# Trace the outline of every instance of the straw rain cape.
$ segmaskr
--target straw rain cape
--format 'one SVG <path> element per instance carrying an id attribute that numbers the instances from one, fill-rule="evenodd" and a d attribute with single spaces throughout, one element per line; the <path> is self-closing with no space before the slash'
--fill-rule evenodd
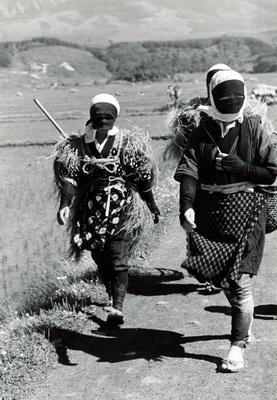
<path id="1" fill-rule="evenodd" d="M 157 173 L 157 167 L 149 137 L 143 130 L 135 127 L 130 130 L 121 130 L 117 135 L 109 155 L 106 159 L 99 158 L 89 155 L 83 135 L 73 135 L 58 142 L 55 147 L 54 178 L 54 183 L 57 195 L 60 196 L 60 189 L 67 181 L 75 186 L 75 196 L 72 203 L 68 229 L 71 238 L 70 243 L 69 256 L 73 256 L 78 262 L 84 250 L 89 250 L 97 247 L 101 250 L 109 237 L 115 235 L 123 230 L 136 233 L 135 242 L 137 243 L 141 235 L 143 228 L 152 223 L 152 219 L 150 211 L 138 193 L 138 183 L 148 181 L 151 187 L 155 184 Z"/>
<path id="2" fill-rule="evenodd" d="M 174 109 L 168 113 L 166 122 L 167 124 L 167 128 L 171 136 L 164 150 L 164 158 L 179 162 L 186 145 L 189 136 L 198 125 L 199 125 L 202 118 L 207 118 L 206 114 L 201 113 L 197 108 L 201 105 L 205 105 L 207 102 L 207 98 L 201 97 L 196 97 Z M 260 118 L 264 129 L 269 134 L 271 134 L 273 129 L 272 124 L 266 115 L 267 111 L 267 105 L 253 98 L 249 98 L 243 113 L 248 117 L 255 116 Z"/>

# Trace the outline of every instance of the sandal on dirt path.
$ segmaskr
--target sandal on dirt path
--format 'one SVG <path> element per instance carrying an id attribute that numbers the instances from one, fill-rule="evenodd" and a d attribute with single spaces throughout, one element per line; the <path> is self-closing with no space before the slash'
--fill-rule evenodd
<path id="1" fill-rule="evenodd" d="M 112 301 L 113 300 L 110 300 L 103 306 L 103 310 L 107 312 L 111 312 L 113 310 Z"/>
<path id="2" fill-rule="evenodd" d="M 232 373 L 241 371 L 244 367 L 244 360 L 243 356 L 244 352 L 244 349 L 239 346 L 232 344 L 231 345 L 228 354 L 226 358 L 221 360 L 220 364 L 218 367 L 218 372 L 225 372 L 229 373 L 230 372 Z"/>
<path id="3" fill-rule="evenodd" d="M 218 367 L 218 372 L 229 373 L 235 373 L 241 371 L 244 367 L 244 362 L 242 361 L 235 361 L 227 359 L 222 359 L 220 364 Z"/>
<path id="4" fill-rule="evenodd" d="M 109 311 L 110 311 L 107 317 L 107 324 L 112 325 L 119 326 L 117 325 L 122 325 L 124 322 L 124 318 L 122 312 L 112 307 L 111 308 Z"/>

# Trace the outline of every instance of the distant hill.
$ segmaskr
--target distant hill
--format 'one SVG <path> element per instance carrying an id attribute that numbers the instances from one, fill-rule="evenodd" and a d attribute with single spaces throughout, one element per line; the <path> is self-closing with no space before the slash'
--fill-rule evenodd
<path id="1" fill-rule="evenodd" d="M 276 0 L 199 0 L 193 1 L 187 0 L 65 0 L 0 0 L 0 42 L 31 39 L 35 37 L 56 37 L 62 40 L 95 47 L 107 46 L 111 43 L 127 42 L 158 41 L 171 41 L 201 38 L 218 37 L 223 35 L 251 37 L 271 43 L 277 43 L 276 16 Z"/>
<path id="2" fill-rule="evenodd" d="M 277 47 L 256 39 L 244 37 L 231 37 L 226 35 L 221 37 L 180 41 L 166 41 L 128 42 L 113 44 L 103 48 L 83 46 L 75 43 L 66 42 L 53 38 L 40 38 L 18 42 L 10 42 L 0 43 L 0 66 L 18 71 L 24 71 L 34 78 L 50 77 L 58 80 L 74 78 L 80 80 L 125 80 L 129 81 L 160 80 L 166 78 L 182 78 L 182 74 L 189 72 L 199 72 L 206 71 L 212 64 L 224 62 L 233 68 L 241 72 L 272 72 L 277 70 Z"/>
<path id="3" fill-rule="evenodd" d="M 49 42 L 49 44 L 41 43 L 35 41 L 25 42 L 23 47 L 18 46 L 11 59 L 11 63 L 10 68 L 20 70 L 25 70 L 34 75 L 38 73 L 45 74 L 50 77 L 56 77 L 56 79 L 67 77 L 71 77 L 73 70 L 75 77 L 88 77 L 92 80 L 98 79 L 100 77 L 107 79 L 112 77 L 112 75 L 107 69 L 106 61 L 102 61 L 91 52 L 84 49 L 74 47 L 74 45 L 60 42 L 56 44 Z"/>

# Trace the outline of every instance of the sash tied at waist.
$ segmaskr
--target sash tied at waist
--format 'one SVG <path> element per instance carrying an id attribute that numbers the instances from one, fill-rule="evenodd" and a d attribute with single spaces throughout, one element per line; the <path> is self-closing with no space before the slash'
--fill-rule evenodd
<path id="1" fill-rule="evenodd" d="M 215 192 L 219 192 L 225 194 L 230 194 L 237 193 L 242 191 L 250 193 L 254 193 L 254 187 L 258 185 L 255 184 L 247 181 L 243 182 L 241 182 L 223 185 L 219 185 L 215 184 L 211 185 L 202 184 L 200 185 L 201 189 L 207 191 L 211 194 Z"/>

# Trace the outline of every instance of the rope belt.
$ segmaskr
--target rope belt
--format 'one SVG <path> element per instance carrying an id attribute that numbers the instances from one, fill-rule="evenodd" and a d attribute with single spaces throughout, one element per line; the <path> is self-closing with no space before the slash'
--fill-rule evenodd
<path id="1" fill-rule="evenodd" d="M 254 191 L 255 184 L 247 181 L 243 182 L 240 182 L 231 184 L 221 185 L 214 184 L 212 185 L 201 184 L 200 186 L 202 190 L 208 191 L 210 193 L 219 192 L 225 194 L 231 194 L 240 192 L 245 191 L 243 192 L 253 193 Z"/>
<path id="2" fill-rule="evenodd" d="M 82 170 L 83 169 L 84 174 L 88 175 L 93 173 L 96 167 L 103 169 L 110 173 L 115 173 L 117 169 L 118 163 L 119 165 L 118 157 L 100 158 L 98 159 L 94 157 L 91 158 L 91 159 L 84 163 Z"/>

